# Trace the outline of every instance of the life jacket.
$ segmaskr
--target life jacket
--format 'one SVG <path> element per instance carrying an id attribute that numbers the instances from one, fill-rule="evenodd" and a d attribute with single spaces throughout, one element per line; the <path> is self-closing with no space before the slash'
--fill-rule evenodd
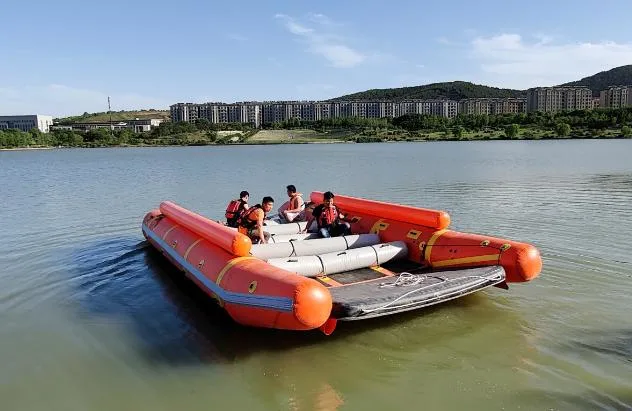
<path id="1" fill-rule="evenodd" d="M 337 208 L 335 205 L 332 207 L 323 207 L 323 210 L 318 219 L 318 226 L 322 228 L 323 227 L 327 227 L 331 225 L 337 221 L 339 213 Z"/>
<path id="2" fill-rule="evenodd" d="M 295 209 L 300 207 L 298 207 L 299 201 L 299 197 L 303 196 L 302 195 L 301 193 L 297 193 L 296 195 L 291 197 L 289 205 L 290 210 L 291 209 Z M 305 207 L 305 203 L 304 200 L 300 208 L 302 211 Z"/>
<path id="3" fill-rule="evenodd" d="M 228 205 L 225 212 L 225 217 L 228 221 L 233 220 L 238 218 L 243 207 L 243 203 L 241 199 L 234 199 L 236 200 L 231 200 Z"/>
<path id="4" fill-rule="evenodd" d="M 257 209 L 262 209 L 262 206 L 259 204 L 255 204 L 257 205 L 251 207 L 243 212 L 240 216 L 237 223 L 238 227 L 242 228 L 242 227 L 248 230 L 255 228 L 257 224 L 257 220 L 253 220 L 248 217 Z"/>

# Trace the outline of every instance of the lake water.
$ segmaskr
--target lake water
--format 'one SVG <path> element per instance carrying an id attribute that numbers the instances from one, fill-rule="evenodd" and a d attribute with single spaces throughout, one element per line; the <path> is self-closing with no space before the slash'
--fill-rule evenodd
<path id="1" fill-rule="evenodd" d="M 631 409 L 632 398 L 632 140 L 529 141 L 156 148 L 125 148 L 0 152 L 0 406 L 2 410 L 188 410 L 231 409 L 266 410 L 535 409 Z M 318 332 L 296 333 L 238 327 L 145 243 L 139 226 L 145 213 L 168 199 L 214 219 L 222 218 L 224 206 L 243 189 L 250 190 L 252 203 L 269 194 L 281 205 L 287 184 L 294 184 L 307 196 L 313 189 L 449 211 L 454 229 L 533 243 L 542 251 L 544 266 L 540 277 L 527 284 L 511 284 L 509 291 L 495 288 L 426 310 L 364 322 L 342 323 L 329 338 Z"/>

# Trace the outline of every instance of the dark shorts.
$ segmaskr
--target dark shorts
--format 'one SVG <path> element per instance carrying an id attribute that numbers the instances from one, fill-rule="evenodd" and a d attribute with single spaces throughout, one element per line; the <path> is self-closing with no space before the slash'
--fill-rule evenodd
<path id="1" fill-rule="evenodd" d="M 328 226 L 329 227 L 324 227 L 318 230 L 321 237 L 327 238 L 329 237 L 333 237 L 349 235 L 351 234 L 351 228 L 349 223 L 345 222 L 341 222 L 341 223 Z"/>
<path id="2" fill-rule="evenodd" d="M 257 228 L 252 228 L 254 229 L 250 229 L 247 231 L 247 235 L 249 236 L 253 243 L 258 243 L 260 239 Z M 264 237 L 266 241 L 266 242 L 270 240 L 270 235 L 269 233 L 264 231 Z"/>

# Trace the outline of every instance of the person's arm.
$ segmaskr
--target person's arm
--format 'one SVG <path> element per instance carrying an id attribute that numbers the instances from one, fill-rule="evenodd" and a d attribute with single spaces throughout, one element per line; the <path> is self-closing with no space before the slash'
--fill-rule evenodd
<path id="1" fill-rule="evenodd" d="M 307 219 L 307 223 L 305 227 L 301 232 L 304 233 L 306 233 L 311 225 L 314 219 L 314 217 L 310 215 Z"/>
<path id="2" fill-rule="evenodd" d="M 318 205 L 317 207 L 313 209 L 312 213 L 307 217 L 307 225 L 306 225 L 304 230 L 301 231 L 304 233 L 306 233 L 309 229 L 311 225 L 315 218 L 319 218 L 318 217 L 320 214 L 320 209 Z"/>
<path id="3" fill-rule="evenodd" d="M 343 213 L 343 211 L 339 209 L 338 210 L 338 215 L 340 220 L 342 221 L 351 222 L 347 217 L 346 213 Z"/>
<path id="4" fill-rule="evenodd" d="M 295 211 L 301 211 L 304 209 L 304 205 L 305 203 L 302 197 L 300 196 L 298 196 L 297 203 L 297 207 Z"/>
<path id="5" fill-rule="evenodd" d="M 266 242 L 265 239 L 263 226 L 264 214 L 262 210 L 258 210 L 260 211 L 257 215 L 257 226 L 259 233 L 260 243 L 263 244 Z"/>

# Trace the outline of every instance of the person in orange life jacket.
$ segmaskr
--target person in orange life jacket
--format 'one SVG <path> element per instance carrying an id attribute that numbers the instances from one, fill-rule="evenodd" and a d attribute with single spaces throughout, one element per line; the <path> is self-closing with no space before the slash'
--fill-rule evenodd
<path id="1" fill-rule="evenodd" d="M 226 226 L 237 228 L 237 223 L 240 216 L 243 212 L 249 208 L 248 202 L 249 198 L 249 193 L 246 191 L 241 191 L 239 199 L 231 200 L 228 205 L 225 212 L 226 222 Z"/>
<path id="2" fill-rule="evenodd" d="M 244 211 L 240 217 L 238 223 L 238 229 L 241 233 L 249 236 L 254 243 L 267 243 L 270 237 L 269 233 L 263 231 L 263 222 L 267 213 L 271 211 L 275 202 L 272 197 L 267 196 L 263 198 L 262 202 Z"/>
<path id="3" fill-rule="evenodd" d="M 321 237 L 326 238 L 352 234 L 351 233 L 351 226 L 346 220 L 346 216 L 342 214 L 340 210 L 334 204 L 334 194 L 329 191 L 324 193 L 324 199 L 323 203 L 315 207 L 312 212 L 312 216 L 308 218 L 307 225 L 303 232 L 308 230 L 314 219 L 317 221 L 318 231 Z"/>
<path id="4" fill-rule="evenodd" d="M 288 196 L 290 198 L 288 208 L 282 212 L 282 215 L 287 222 L 301 221 L 301 214 L 305 207 L 305 204 L 301 193 L 297 193 L 296 187 L 293 185 L 289 185 L 286 187 Z"/>

